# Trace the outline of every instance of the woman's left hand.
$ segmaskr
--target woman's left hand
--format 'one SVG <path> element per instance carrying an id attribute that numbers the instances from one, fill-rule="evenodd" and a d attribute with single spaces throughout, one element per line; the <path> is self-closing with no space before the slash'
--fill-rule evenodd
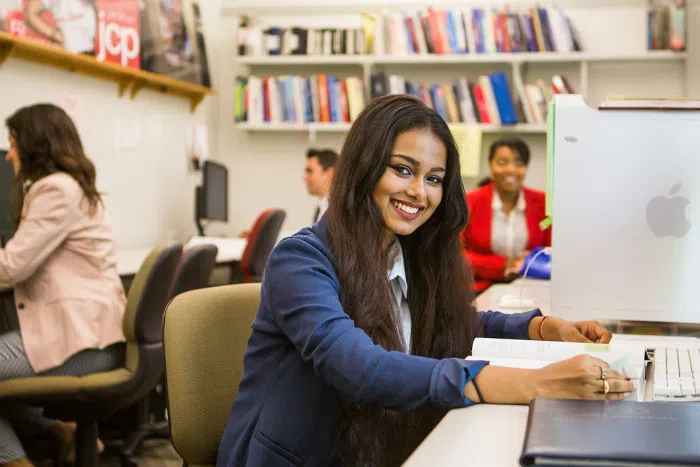
<path id="1" fill-rule="evenodd" d="M 596 321 L 584 321 L 572 322 L 549 316 L 542 326 L 541 331 L 544 340 L 555 341 L 574 342 L 610 343 L 612 336 L 611 332 Z"/>

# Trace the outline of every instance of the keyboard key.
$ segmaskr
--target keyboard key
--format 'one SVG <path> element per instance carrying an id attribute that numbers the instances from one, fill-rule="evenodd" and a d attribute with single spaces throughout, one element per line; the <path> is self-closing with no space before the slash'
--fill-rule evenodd
<path id="1" fill-rule="evenodd" d="M 679 370 L 681 376 L 692 376 L 691 367 L 688 350 L 686 349 L 679 349 L 678 353 L 679 363 Z"/>
<path id="2" fill-rule="evenodd" d="M 671 389 L 665 386 L 660 386 L 655 384 L 654 389 L 654 395 L 659 396 L 670 396 L 673 394 L 672 393 Z"/>

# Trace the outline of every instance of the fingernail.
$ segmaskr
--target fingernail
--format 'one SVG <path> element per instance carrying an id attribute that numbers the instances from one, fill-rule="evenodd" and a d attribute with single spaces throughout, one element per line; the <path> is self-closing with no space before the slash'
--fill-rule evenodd
<path id="1" fill-rule="evenodd" d="M 624 378 L 627 380 L 625 381 L 631 381 L 631 378 L 629 377 Z"/>

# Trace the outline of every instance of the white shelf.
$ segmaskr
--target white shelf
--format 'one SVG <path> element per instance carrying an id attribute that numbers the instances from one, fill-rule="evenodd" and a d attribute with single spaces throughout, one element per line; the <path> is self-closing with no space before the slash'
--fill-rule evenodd
<path id="1" fill-rule="evenodd" d="M 234 59 L 240 64 L 251 66 L 277 66 L 300 65 L 361 65 L 374 62 L 374 56 L 366 55 L 293 55 L 283 56 L 273 55 L 271 56 L 238 56 Z"/>
<path id="2" fill-rule="evenodd" d="M 624 61 L 670 61 L 687 60 L 687 52 L 659 51 L 646 51 L 641 53 L 623 54 L 609 54 L 582 52 L 561 53 L 555 52 L 545 52 L 535 53 L 529 52 L 515 53 L 439 55 L 435 54 L 394 56 L 388 55 L 348 55 L 314 56 L 303 55 L 287 56 L 249 56 L 237 57 L 238 63 L 249 66 L 321 65 L 385 65 L 396 64 L 419 65 L 454 64 L 487 63 L 548 63 Z"/>
<path id="3" fill-rule="evenodd" d="M 296 123 L 258 123 L 254 124 L 246 123 L 237 123 L 236 128 L 249 132 L 307 132 L 311 131 L 322 132 L 346 132 L 350 129 L 351 123 L 304 123 L 300 124 Z"/>
<path id="4" fill-rule="evenodd" d="M 319 132 L 346 132 L 350 129 L 351 123 L 306 123 L 302 124 L 292 123 L 261 123 L 257 124 L 241 123 L 237 123 L 236 128 L 249 132 L 308 132 L 312 131 Z M 546 133 L 546 125 L 542 124 L 517 124 L 504 126 L 496 125 L 479 125 L 484 133 L 492 133 L 496 134 L 507 133 L 535 134 Z M 463 126 L 466 124 L 461 123 L 459 124 L 450 124 L 456 126 Z"/>

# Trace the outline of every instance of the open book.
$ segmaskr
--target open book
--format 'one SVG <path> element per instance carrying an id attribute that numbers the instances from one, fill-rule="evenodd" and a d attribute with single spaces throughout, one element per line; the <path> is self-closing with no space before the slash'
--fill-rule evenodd
<path id="1" fill-rule="evenodd" d="M 643 401 L 644 392 L 646 353 L 645 347 L 638 343 L 628 343 L 602 344 L 540 341 L 480 338 L 476 338 L 473 345 L 472 354 L 467 360 L 488 360 L 491 365 L 514 368 L 533 369 L 538 369 L 553 363 L 572 358 L 581 354 L 587 354 L 605 361 L 615 370 L 627 376 L 637 384 L 637 390 L 631 393 L 626 399 Z"/>

